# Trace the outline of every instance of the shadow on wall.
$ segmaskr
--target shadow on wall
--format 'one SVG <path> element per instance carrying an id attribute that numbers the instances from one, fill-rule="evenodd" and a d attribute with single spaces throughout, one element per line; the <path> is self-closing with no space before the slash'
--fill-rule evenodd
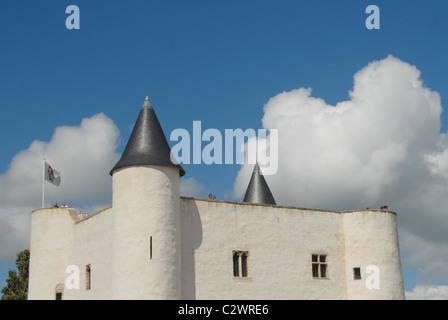
<path id="1" fill-rule="evenodd" d="M 195 252 L 201 245 L 203 238 L 202 222 L 200 217 L 198 208 L 196 202 L 191 198 L 181 197 L 180 205 L 181 219 L 180 221 L 181 225 L 181 253 L 182 251 L 181 260 L 181 291 L 182 299 L 187 300 L 195 300 L 196 298 L 195 261 Z"/>

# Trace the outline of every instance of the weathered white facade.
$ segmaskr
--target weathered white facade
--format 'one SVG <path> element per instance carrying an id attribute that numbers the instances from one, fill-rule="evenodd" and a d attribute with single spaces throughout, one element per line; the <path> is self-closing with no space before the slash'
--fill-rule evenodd
<path id="1" fill-rule="evenodd" d="M 52 208 L 35 210 L 32 214 L 32 230 L 29 299 L 55 299 L 57 285 L 63 285 L 63 299 L 404 299 L 404 293 L 396 225 L 396 214 L 390 211 L 370 210 L 343 212 L 314 210 L 279 206 L 180 197 L 178 201 L 181 210 L 176 220 L 180 221 L 180 237 L 170 236 L 180 241 L 166 245 L 166 235 L 143 226 L 142 219 L 131 219 L 121 224 L 124 230 L 130 230 L 129 239 L 124 239 L 122 244 L 117 244 L 119 233 L 113 224 L 116 220 L 113 207 L 81 220 L 71 208 Z M 248 277 L 234 277 L 232 255 L 233 250 L 243 250 L 248 252 Z M 327 255 L 327 276 L 323 278 L 312 277 L 312 254 Z M 66 282 L 71 286 L 74 273 L 70 266 L 76 266 L 79 271 L 79 289 L 67 289 Z M 91 289 L 86 289 L 86 266 L 91 268 Z M 362 278 L 355 281 L 353 268 L 360 268 Z M 371 273 L 367 273 L 369 266 L 374 266 Z M 372 287 L 376 280 L 379 288 Z"/>
<path id="2" fill-rule="evenodd" d="M 50 208 L 35 210 L 32 214 L 30 254 L 29 299 L 277 299 L 405 299 L 397 229 L 397 218 L 395 212 L 380 210 L 367 210 L 342 212 L 288 207 L 271 204 L 227 201 L 179 197 L 180 167 L 155 164 L 138 164 L 129 162 L 129 149 L 122 167 L 118 166 L 111 171 L 113 179 L 113 195 L 112 206 L 87 217 L 78 216 L 72 208 Z"/>

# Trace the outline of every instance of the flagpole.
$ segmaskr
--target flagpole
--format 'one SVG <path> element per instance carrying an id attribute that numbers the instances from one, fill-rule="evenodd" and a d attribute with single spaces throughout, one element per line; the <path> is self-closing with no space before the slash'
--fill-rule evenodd
<path id="1" fill-rule="evenodd" d="M 45 158 L 43 158 L 43 170 L 42 187 L 42 208 L 44 208 L 44 204 L 45 190 Z"/>

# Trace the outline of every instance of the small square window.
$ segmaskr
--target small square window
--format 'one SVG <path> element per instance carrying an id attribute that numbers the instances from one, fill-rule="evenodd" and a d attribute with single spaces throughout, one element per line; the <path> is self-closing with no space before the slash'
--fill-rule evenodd
<path id="1" fill-rule="evenodd" d="M 359 267 L 355 267 L 354 269 L 353 267 L 353 272 L 354 280 L 360 280 L 361 278 L 361 269 Z"/>

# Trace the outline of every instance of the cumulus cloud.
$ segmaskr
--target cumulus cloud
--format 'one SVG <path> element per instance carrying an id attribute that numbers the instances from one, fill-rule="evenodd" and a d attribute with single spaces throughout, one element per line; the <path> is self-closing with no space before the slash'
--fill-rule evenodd
<path id="1" fill-rule="evenodd" d="M 181 196 L 190 197 L 199 197 L 204 190 L 204 186 L 202 184 L 192 177 L 188 177 L 190 178 L 184 178 L 180 180 L 180 194 Z"/>
<path id="2" fill-rule="evenodd" d="M 62 179 L 60 186 L 56 187 L 46 182 L 45 189 L 45 206 L 49 206 L 56 201 L 60 203 L 65 202 L 72 206 L 81 206 L 95 210 L 111 204 L 111 179 L 108 172 L 120 157 L 116 152 L 119 136 L 119 132 L 113 121 L 101 113 L 89 118 L 83 119 L 80 125 L 72 127 L 66 126 L 56 127 L 50 142 L 35 141 L 26 149 L 18 153 L 12 160 L 7 171 L 0 175 L 0 238 L 1 247 L 0 254 L 0 261 L 11 261 L 19 251 L 29 247 L 30 221 L 32 211 L 41 207 L 42 195 L 42 178 L 43 168 L 42 159 L 45 158 L 50 165 L 61 173 Z"/>
<path id="3" fill-rule="evenodd" d="M 418 285 L 411 291 L 405 293 L 406 299 L 411 300 L 448 300 L 448 286 L 436 286 L 422 285 Z"/>
<path id="4" fill-rule="evenodd" d="M 391 55 L 382 60 L 372 62 L 354 75 L 354 83 L 348 100 L 332 105 L 327 104 L 322 98 L 313 97 L 311 88 L 300 88 L 279 94 L 271 98 L 264 107 L 263 128 L 278 128 L 278 173 L 266 177 L 278 204 L 306 207 L 344 210 L 374 208 L 386 205 L 398 213 L 400 241 L 401 250 L 408 256 L 402 263 L 417 269 L 426 281 L 434 277 L 446 277 L 447 254 L 441 255 L 448 244 L 447 208 L 448 204 L 448 136 L 440 133 L 441 99 L 439 94 L 426 87 L 417 68 Z M 235 181 L 235 197 L 242 197 L 247 186 L 247 180 L 251 170 L 250 165 L 243 165 Z"/>

